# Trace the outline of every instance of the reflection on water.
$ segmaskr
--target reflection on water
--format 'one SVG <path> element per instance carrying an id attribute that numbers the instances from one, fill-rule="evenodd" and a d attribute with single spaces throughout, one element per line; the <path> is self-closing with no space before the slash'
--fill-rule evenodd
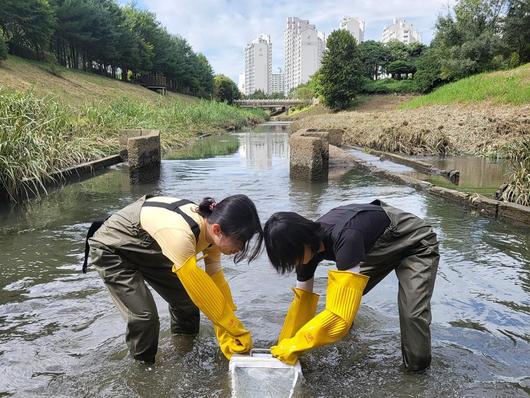
<path id="1" fill-rule="evenodd" d="M 448 157 L 444 158 L 434 157 L 432 158 L 429 157 L 421 159 L 441 169 L 450 170 L 456 169 L 460 171 L 460 186 L 487 188 L 493 188 L 497 189 L 499 186 L 507 181 L 507 177 L 510 172 L 510 166 L 508 162 L 501 159 L 497 160 L 481 157 Z"/>
<path id="2" fill-rule="evenodd" d="M 397 281 L 393 273 L 366 296 L 351 334 L 340 343 L 312 351 L 301 360 L 306 380 L 300 396 L 322 396 L 528 396 L 530 385 L 528 362 L 530 355 L 530 234 L 528 229 L 517 228 L 477 215 L 444 201 L 354 170 L 333 181 L 312 184 L 289 179 L 287 133 L 265 132 L 238 134 L 240 150 L 230 155 L 194 160 L 163 160 L 159 181 L 131 186 L 127 168 L 116 167 L 102 175 L 68 187 L 15 208 L 0 211 L 0 373 L 0 395 L 31 396 L 223 397 L 229 394 L 228 365 L 218 349 L 210 322 L 202 320 L 200 335 L 194 340 L 171 337 L 166 303 L 156 296 L 161 320 L 160 347 L 156 365 L 148 369 L 130 360 L 124 341 L 125 326 L 96 273 L 80 274 L 84 237 L 90 221 L 106 215 L 146 193 L 172 195 L 197 200 L 209 195 L 219 198 L 236 193 L 247 193 L 255 202 L 263 222 L 277 210 L 297 211 L 313 219 L 343 202 L 366 202 L 378 198 L 425 218 L 438 231 L 442 255 L 433 302 L 433 362 L 431 370 L 420 376 L 402 372 L 397 309 Z M 282 277 L 275 274 L 264 253 L 255 263 L 236 266 L 225 257 L 225 271 L 238 307 L 238 315 L 252 331 L 255 347 L 269 347 L 275 340 L 292 296 L 293 275 Z M 319 267 L 316 276 L 316 291 L 325 293 L 327 267 Z M 321 309 L 326 299 L 320 298 Z"/>
<path id="3" fill-rule="evenodd" d="M 459 184 L 455 185 L 449 182 L 448 178 L 438 175 L 429 175 L 416 171 L 414 168 L 396 163 L 388 160 L 381 160 L 378 156 L 372 155 L 356 149 L 350 150 L 354 156 L 380 168 L 396 173 L 408 175 L 418 179 L 428 181 L 439 186 L 443 186 L 467 192 L 475 192 L 490 196 L 504 183 L 508 181 L 511 168 L 508 162 L 502 159 L 496 160 L 487 158 L 471 157 L 448 157 L 412 156 L 411 158 L 430 164 L 439 169 L 450 170 L 460 170 L 460 176 Z"/>
<path id="4" fill-rule="evenodd" d="M 231 134 L 216 134 L 200 139 L 185 148 L 174 150 L 164 154 L 164 159 L 172 160 L 195 159 L 200 159 L 217 156 L 231 154 L 237 151 L 239 146 L 239 142 L 238 138 Z"/>
<path id="5" fill-rule="evenodd" d="M 282 159 L 283 160 L 288 158 L 288 145 L 286 145 L 285 132 L 281 132 L 277 133 L 273 132 L 256 132 L 253 134 L 239 134 L 239 138 L 241 143 L 239 150 L 239 154 L 241 158 L 246 160 L 246 164 L 248 168 L 269 169 L 273 166 L 273 160 L 278 159 Z"/>

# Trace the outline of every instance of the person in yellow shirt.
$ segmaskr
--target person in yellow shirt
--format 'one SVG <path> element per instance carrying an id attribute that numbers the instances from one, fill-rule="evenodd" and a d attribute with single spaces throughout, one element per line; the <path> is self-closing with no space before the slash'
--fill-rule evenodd
<path id="1" fill-rule="evenodd" d="M 154 300 L 146 282 L 169 304 L 172 334 L 196 335 L 199 329 L 199 309 L 212 321 L 221 350 L 228 359 L 234 353 L 248 352 L 253 346 L 250 333 L 234 314 L 235 309 L 230 290 L 222 271 L 220 259 L 221 254 L 233 255 L 236 263 L 244 259 L 252 261 L 259 255 L 263 239 L 263 232 L 254 203 L 245 195 L 232 195 L 217 203 L 214 199 L 207 197 L 198 205 L 186 200 L 169 197 L 155 197 L 145 196 L 114 214 L 104 222 L 94 223 L 88 233 L 85 255 L 90 254 L 91 261 L 103 280 L 119 310 L 127 323 L 126 341 L 133 358 L 148 363 L 154 362 L 158 346 L 159 328 L 159 318 Z M 198 268 L 196 255 L 202 252 L 206 269 Z M 88 263 L 85 256 L 84 272 Z"/>

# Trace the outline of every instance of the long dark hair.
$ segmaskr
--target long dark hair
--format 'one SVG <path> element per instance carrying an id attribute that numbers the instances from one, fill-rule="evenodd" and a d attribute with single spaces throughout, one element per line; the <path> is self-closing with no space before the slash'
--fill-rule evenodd
<path id="1" fill-rule="evenodd" d="M 304 256 L 304 246 L 308 245 L 313 252 L 317 252 L 324 237 L 324 233 L 320 225 L 294 212 L 277 212 L 270 217 L 265 224 L 264 229 L 264 238 L 266 250 L 270 261 L 278 273 L 283 274 L 294 270 L 296 263 L 300 262 Z"/>
<path id="2" fill-rule="evenodd" d="M 251 199 L 245 195 L 241 194 L 237 194 L 225 198 L 217 203 L 212 197 L 205 197 L 199 205 L 197 212 L 211 224 L 215 223 L 220 225 L 222 232 L 227 236 L 243 243 L 243 249 L 235 255 L 234 260 L 236 263 L 246 258 L 250 262 L 254 260 L 260 253 L 263 240 L 263 232 L 258 214 L 255 206 Z M 256 235 L 253 246 L 250 242 L 254 235 Z"/>

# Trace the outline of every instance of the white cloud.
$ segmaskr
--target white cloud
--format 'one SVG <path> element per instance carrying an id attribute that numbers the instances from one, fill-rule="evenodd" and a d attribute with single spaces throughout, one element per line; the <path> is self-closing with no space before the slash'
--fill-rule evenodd
<path id="1" fill-rule="evenodd" d="M 396 17 L 403 17 L 414 24 L 420 32 L 425 43 L 430 41 L 436 17 L 447 9 L 448 4 L 454 4 L 454 0 L 388 0 L 384 2 L 378 2 L 367 0 L 324 0 L 290 1 L 283 3 L 267 0 L 197 0 L 193 1 L 151 0 L 142 0 L 141 5 L 156 14 L 157 18 L 171 33 L 181 35 L 190 43 L 195 51 L 205 53 L 216 73 L 224 73 L 237 82 L 238 74 L 244 70 L 244 46 L 262 33 L 270 34 L 273 45 L 273 69 L 283 66 L 283 32 L 287 17 L 296 16 L 308 20 L 327 35 L 336 29 L 344 16 L 355 16 L 366 20 L 365 39 L 379 40 L 383 28 Z"/>

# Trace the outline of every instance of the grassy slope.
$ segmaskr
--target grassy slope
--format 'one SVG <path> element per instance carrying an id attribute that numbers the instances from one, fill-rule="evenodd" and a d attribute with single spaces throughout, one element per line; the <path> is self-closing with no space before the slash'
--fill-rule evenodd
<path id="1" fill-rule="evenodd" d="M 265 112 L 242 109 L 225 104 L 173 93 L 163 96 L 139 86 L 92 74 L 60 68 L 59 77 L 49 72 L 50 65 L 14 57 L 0 63 L 0 190 L 3 186 L 10 194 L 15 195 L 22 179 L 31 178 L 41 180 L 59 169 L 117 152 L 119 131 L 124 128 L 150 128 L 160 130 L 163 148 L 167 149 L 189 143 L 200 133 L 222 131 L 226 128 L 239 128 L 265 119 Z"/>
<path id="2" fill-rule="evenodd" d="M 502 104 L 521 105 L 530 103 L 530 63 L 510 70 L 478 74 L 441 87 L 429 94 L 415 98 L 401 106 L 401 109 L 411 109 L 429 105 L 445 105 L 457 103 L 471 103 L 487 101 L 493 104 Z"/>
<path id="3" fill-rule="evenodd" d="M 60 76 L 55 76 L 49 72 L 49 65 L 40 62 L 28 60 L 13 56 L 9 56 L 7 60 L 0 63 L 0 85 L 13 90 L 31 90 L 38 96 L 51 96 L 70 105 L 76 106 L 96 101 L 110 101 L 125 97 L 144 102 L 154 102 L 162 100 L 168 103 L 177 99 L 188 103 L 198 101 L 195 97 L 172 93 L 164 97 L 139 85 L 127 83 L 90 73 L 65 68 L 57 66 Z"/>

